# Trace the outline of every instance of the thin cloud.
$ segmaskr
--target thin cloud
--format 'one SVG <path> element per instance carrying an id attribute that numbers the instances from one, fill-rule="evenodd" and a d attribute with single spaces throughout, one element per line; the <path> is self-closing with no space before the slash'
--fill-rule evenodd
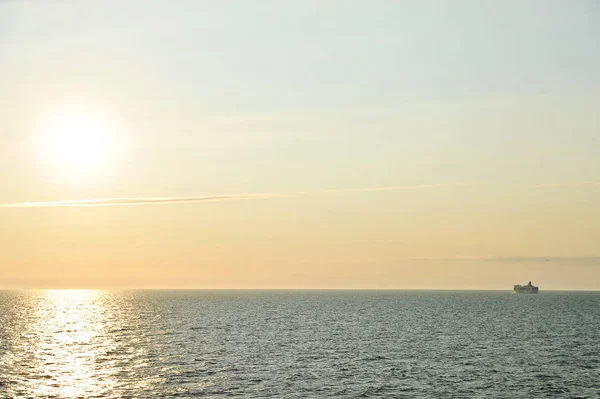
<path id="1" fill-rule="evenodd" d="M 453 187 L 460 187 L 468 185 L 468 183 L 440 183 L 438 184 L 421 185 L 399 186 L 383 186 L 379 187 L 357 188 L 335 189 L 331 189 L 321 191 L 323 192 L 368 192 L 391 191 L 414 190 L 419 190 L 436 188 Z"/>
<path id="2" fill-rule="evenodd" d="M 600 181 L 585 181 L 583 182 L 559 183 L 538 184 L 533 186 L 534 187 L 600 187 Z"/>
<path id="3" fill-rule="evenodd" d="M 117 206 L 129 206 L 194 203 L 228 201 L 258 199 L 265 199 L 295 197 L 327 192 L 337 192 L 341 193 L 348 192 L 365 192 L 388 191 L 417 190 L 450 187 L 458 187 L 466 185 L 465 183 L 443 183 L 441 184 L 407 186 L 388 186 L 361 188 L 339 189 L 285 193 L 247 193 L 227 195 L 200 196 L 180 197 L 133 197 L 88 199 L 74 200 L 52 201 L 25 202 L 0 204 L 0 208 L 41 208 L 64 207 L 94 207 Z"/>

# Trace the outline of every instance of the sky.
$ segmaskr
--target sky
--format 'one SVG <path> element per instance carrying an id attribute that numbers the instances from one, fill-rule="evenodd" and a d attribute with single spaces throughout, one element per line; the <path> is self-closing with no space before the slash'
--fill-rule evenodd
<path id="1" fill-rule="evenodd" d="M 595 0 L 421 1 L 173 1 L 0 0 L 0 288 L 261 288 L 508 289 L 531 280 L 542 289 L 600 289 L 600 4 Z"/>

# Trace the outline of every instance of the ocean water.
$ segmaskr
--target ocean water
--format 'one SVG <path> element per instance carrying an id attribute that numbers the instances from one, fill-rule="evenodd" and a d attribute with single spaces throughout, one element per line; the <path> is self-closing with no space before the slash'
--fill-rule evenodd
<path id="1" fill-rule="evenodd" d="M 543 292 L 538 295 L 517 295 L 509 292 L 427 291 L 6 291 L 0 293 L 0 397 L 94 398 L 231 397 L 256 398 L 357 398 L 362 397 L 403 398 L 600 398 L 600 292 Z"/>

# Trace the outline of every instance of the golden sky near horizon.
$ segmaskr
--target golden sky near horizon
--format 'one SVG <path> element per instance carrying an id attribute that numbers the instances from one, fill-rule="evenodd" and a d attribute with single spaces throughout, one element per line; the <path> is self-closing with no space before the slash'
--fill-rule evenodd
<path id="1" fill-rule="evenodd" d="M 594 2 L 511 2 L 474 8 L 466 1 L 447 7 L 432 3 L 292 2 L 286 7 L 272 1 L 214 5 L 184 0 L 176 7 L 165 1 L 129 1 L 107 8 L 96 2 L 0 2 L 0 288 L 432 288 L 507 289 L 530 280 L 544 289 L 600 289 L 600 74 L 600 10 Z"/>

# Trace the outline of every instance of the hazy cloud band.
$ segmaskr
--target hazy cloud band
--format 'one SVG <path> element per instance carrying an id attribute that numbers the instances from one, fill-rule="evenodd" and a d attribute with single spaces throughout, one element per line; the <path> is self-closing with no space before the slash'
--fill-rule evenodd
<path id="1" fill-rule="evenodd" d="M 509 256 L 487 257 L 459 257 L 437 258 L 418 258 L 412 259 L 417 261 L 436 262 L 485 262 L 508 263 L 546 263 L 550 264 L 555 263 L 570 263 L 593 264 L 600 264 L 600 256 L 593 255 L 589 256 Z"/>

